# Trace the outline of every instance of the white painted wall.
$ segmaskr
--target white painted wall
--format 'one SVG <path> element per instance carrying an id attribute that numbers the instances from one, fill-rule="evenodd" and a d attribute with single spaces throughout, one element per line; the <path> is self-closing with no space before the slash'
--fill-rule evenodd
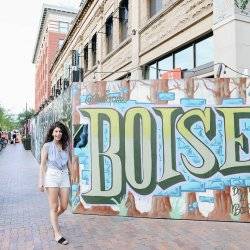
<path id="1" fill-rule="evenodd" d="M 224 63 L 234 69 L 242 73 L 247 72 L 246 69 L 248 69 L 248 74 L 250 74 L 250 3 L 248 3 L 247 8 L 242 11 L 234 5 L 234 0 L 214 0 L 214 22 L 213 29 L 214 35 L 215 63 Z M 240 75 L 228 69 L 227 69 L 225 74 L 222 73 L 222 76 L 229 77 L 235 77 Z M 215 70 L 217 69 L 215 66 Z"/>

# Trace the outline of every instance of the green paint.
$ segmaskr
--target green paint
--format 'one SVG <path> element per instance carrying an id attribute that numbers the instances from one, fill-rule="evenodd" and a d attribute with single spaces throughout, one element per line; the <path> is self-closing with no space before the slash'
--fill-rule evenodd
<path id="1" fill-rule="evenodd" d="M 240 147 L 246 154 L 249 150 L 247 137 L 240 131 L 239 124 L 241 119 L 250 119 L 250 108 L 246 107 L 236 107 L 218 108 L 214 111 L 210 106 L 203 110 L 196 108 L 183 112 L 183 109 L 179 107 L 155 107 L 152 111 L 144 107 L 129 108 L 123 117 L 117 110 L 110 108 L 85 108 L 80 110 L 83 115 L 90 118 L 90 144 L 92 185 L 91 190 L 82 196 L 86 203 L 111 204 L 120 200 L 126 192 L 126 183 L 137 193 L 141 195 L 151 194 L 155 190 L 157 183 L 162 189 L 166 189 L 180 182 L 185 180 L 184 176 L 176 170 L 176 140 L 175 133 L 176 128 L 180 134 L 196 151 L 203 160 L 202 165 L 198 167 L 193 165 L 185 154 L 181 154 L 181 158 L 184 165 L 191 175 L 199 178 L 206 179 L 212 176 L 219 171 L 224 175 L 228 175 L 240 173 L 250 173 L 250 161 L 240 161 Z M 199 122 L 203 124 L 206 136 L 210 141 L 213 140 L 216 134 L 216 125 L 215 112 L 224 118 L 224 122 L 226 159 L 224 165 L 219 168 L 219 164 L 216 156 L 206 143 L 193 133 L 191 128 Z M 156 145 L 157 125 L 155 115 L 162 119 L 162 126 L 160 130 L 162 134 L 164 163 L 162 176 L 157 180 L 157 167 Z M 105 190 L 104 161 L 105 156 L 111 161 L 112 183 L 110 190 Z M 104 121 L 109 123 L 110 131 L 109 139 L 110 140 L 108 149 L 104 152 L 103 141 L 103 125 Z"/>
<path id="2" fill-rule="evenodd" d="M 184 177 L 180 172 L 176 171 L 176 154 L 175 131 L 175 122 L 178 116 L 179 116 L 184 113 L 183 112 L 182 108 L 178 107 L 179 108 L 154 108 L 155 113 L 160 116 L 162 120 L 162 132 L 163 130 L 162 136 L 164 156 L 163 162 L 164 166 L 163 174 L 161 178 L 158 182 L 159 186 L 163 189 L 165 189 L 175 184 L 186 180 L 185 179 Z"/>
<path id="3" fill-rule="evenodd" d="M 217 110 L 221 116 L 223 116 L 225 121 L 224 125 L 225 135 L 226 140 L 225 147 L 226 153 L 225 151 L 226 158 L 224 165 L 220 168 L 220 172 L 224 175 L 228 175 L 242 173 L 250 173 L 250 161 L 240 161 L 240 147 L 245 153 L 249 153 L 248 141 L 247 137 L 242 133 L 240 133 L 239 123 L 240 119 L 250 119 L 250 108 L 246 107 L 228 108 L 217 108 Z"/>
<path id="4" fill-rule="evenodd" d="M 234 2 L 236 6 L 237 7 L 243 12 L 246 8 L 249 1 L 250 0 L 234 0 Z"/>
<path id="5" fill-rule="evenodd" d="M 125 194 L 122 198 L 121 196 L 119 203 L 116 199 L 112 198 L 111 199 L 116 205 L 119 212 L 119 215 L 122 216 L 127 216 L 128 207 L 127 209 L 126 204 L 126 196 Z"/>
<path id="6" fill-rule="evenodd" d="M 193 166 L 189 161 L 187 157 L 183 154 L 180 154 L 184 165 L 191 174 L 197 177 L 202 178 L 208 178 L 214 175 L 219 169 L 219 164 L 217 159 L 215 155 L 208 146 L 191 132 L 191 126 L 200 121 L 203 123 L 205 129 L 205 133 L 207 137 L 211 140 L 215 136 L 216 132 L 216 127 L 214 111 L 210 108 L 206 108 L 204 111 L 197 109 L 190 110 L 181 117 L 177 124 L 177 129 L 179 132 L 192 146 L 200 155 L 204 163 L 199 167 Z"/>
<path id="7" fill-rule="evenodd" d="M 170 213 L 170 217 L 173 219 L 181 219 L 183 215 L 182 210 L 182 209 L 185 205 L 185 199 L 182 197 L 175 197 L 171 198 L 171 206 L 172 208 Z"/>
<path id="8" fill-rule="evenodd" d="M 151 113 L 145 108 L 131 108 L 126 112 L 124 121 L 125 125 L 125 169 L 127 181 L 132 188 L 138 193 L 145 195 L 149 194 L 155 189 L 156 183 L 156 128 L 155 121 Z"/>

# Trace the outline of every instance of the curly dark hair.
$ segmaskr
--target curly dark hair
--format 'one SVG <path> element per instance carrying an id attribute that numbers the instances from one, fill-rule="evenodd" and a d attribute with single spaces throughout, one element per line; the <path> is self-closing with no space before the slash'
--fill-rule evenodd
<path id="1" fill-rule="evenodd" d="M 47 134 L 45 139 L 45 143 L 53 141 L 54 138 L 52 134 L 55 128 L 60 128 L 62 132 L 62 137 L 60 141 L 61 145 L 62 145 L 62 149 L 65 150 L 69 145 L 69 138 L 70 140 L 68 128 L 62 123 L 58 121 L 54 123 L 50 126 L 50 127 Z"/>

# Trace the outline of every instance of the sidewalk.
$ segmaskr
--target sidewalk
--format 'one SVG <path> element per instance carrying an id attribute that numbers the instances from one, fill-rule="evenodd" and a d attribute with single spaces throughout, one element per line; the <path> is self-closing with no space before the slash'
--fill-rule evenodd
<path id="1" fill-rule="evenodd" d="M 244 223 L 233 223 L 190 221 L 183 221 L 155 219 L 129 218 L 102 216 L 93 216 L 73 215 L 69 210 L 62 215 L 59 220 L 62 230 L 67 238 L 71 243 L 67 246 L 60 246 L 53 240 L 52 233 L 48 217 L 48 207 L 46 194 L 37 192 L 38 164 L 32 155 L 30 151 L 25 151 L 20 143 L 15 145 L 9 145 L 0 152 L 0 188 L 2 191 L 0 195 L 0 249 L 20 249 L 24 250 L 35 249 L 82 249 L 86 250 L 111 249 L 127 250 L 132 249 L 144 250 L 145 249 L 204 249 L 250 249 L 250 241 L 249 236 L 250 224 Z"/>

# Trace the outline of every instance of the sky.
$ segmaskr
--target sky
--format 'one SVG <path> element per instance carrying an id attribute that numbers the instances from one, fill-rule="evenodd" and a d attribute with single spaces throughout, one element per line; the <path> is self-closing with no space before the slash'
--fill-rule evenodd
<path id="1" fill-rule="evenodd" d="M 81 0 L 26 0 L 22 1 L 18 0 L 1 1 L 0 26 L 1 35 L 0 42 L 0 105 L 9 111 L 13 114 L 17 114 L 25 110 L 26 102 L 28 108 L 34 108 L 35 80 L 35 65 L 31 63 L 38 32 L 40 18 L 41 16 L 43 3 L 48 4 L 71 7 L 77 9 Z"/>

